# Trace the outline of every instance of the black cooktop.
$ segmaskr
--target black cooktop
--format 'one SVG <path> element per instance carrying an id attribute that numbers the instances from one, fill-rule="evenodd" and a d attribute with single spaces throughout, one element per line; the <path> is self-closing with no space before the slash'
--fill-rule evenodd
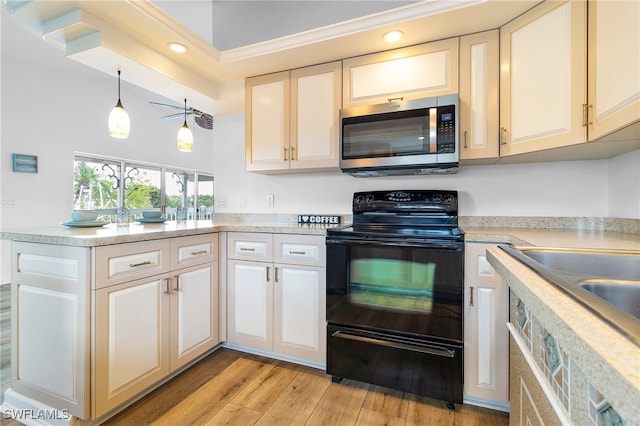
<path id="1" fill-rule="evenodd" d="M 409 191 L 376 191 L 355 193 L 353 199 L 353 224 L 327 230 L 328 235 L 346 238 L 372 239 L 377 238 L 412 239 L 444 239 L 452 241 L 462 241 L 464 237 L 463 233 L 458 226 L 458 196 L 457 191 L 423 190 L 413 190 Z"/>

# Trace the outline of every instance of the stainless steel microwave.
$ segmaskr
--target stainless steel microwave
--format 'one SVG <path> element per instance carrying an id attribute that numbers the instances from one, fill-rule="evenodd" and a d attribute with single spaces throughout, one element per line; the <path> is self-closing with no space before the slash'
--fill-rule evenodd
<path id="1" fill-rule="evenodd" d="M 459 161 L 458 127 L 459 107 L 458 94 L 410 100 L 370 106 L 356 107 L 341 110 L 340 119 L 341 128 L 340 165 L 342 171 L 357 177 L 416 174 L 456 173 Z"/>

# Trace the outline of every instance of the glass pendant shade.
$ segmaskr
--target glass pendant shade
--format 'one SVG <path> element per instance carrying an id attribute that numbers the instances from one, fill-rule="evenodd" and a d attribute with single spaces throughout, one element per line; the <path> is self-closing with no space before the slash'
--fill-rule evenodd
<path id="1" fill-rule="evenodd" d="M 117 103 L 112 110 L 109 116 L 108 121 L 109 132 L 110 136 L 120 139 L 124 139 L 128 138 L 130 131 L 130 120 L 128 114 L 122 104 L 120 98 L 120 77 L 121 71 L 118 69 L 118 99 Z"/>
<path id="2" fill-rule="evenodd" d="M 191 131 L 187 125 L 185 120 L 185 122 L 179 130 L 178 134 L 177 139 L 178 150 L 184 152 L 191 152 L 193 147 L 193 135 Z"/>
<path id="3" fill-rule="evenodd" d="M 119 99 L 118 102 L 111 112 L 108 119 L 109 132 L 110 136 L 115 138 L 124 139 L 128 138 L 130 131 L 130 120 L 128 114 L 125 109 L 122 105 Z"/>
<path id="4" fill-rule="evenodd" d="M 184 152 L 191 152 L 193 147 L 193 135 L 191 131 L 187 125 L 186 118 L 187 114 L 186 105 L 187 100 L 185 98 L 185 103 L 184 122 L 183 126 L 180 128 L 177 137 L 177 142 L 178 150 Z"/>

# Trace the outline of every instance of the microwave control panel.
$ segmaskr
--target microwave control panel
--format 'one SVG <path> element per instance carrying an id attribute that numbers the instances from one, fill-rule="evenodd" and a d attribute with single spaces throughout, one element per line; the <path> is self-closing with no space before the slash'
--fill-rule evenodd
<path id="1" fill-rule="evenodd" d="M 439 106 L 437 109 L 437 153 L 454 153 L 456 145 L 456 113 L 454 105 L 449 105 L 447 106 Z"/>

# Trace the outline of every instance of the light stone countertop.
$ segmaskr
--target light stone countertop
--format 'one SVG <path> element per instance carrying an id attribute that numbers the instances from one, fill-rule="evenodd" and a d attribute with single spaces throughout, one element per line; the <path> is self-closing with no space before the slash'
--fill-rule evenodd
<path id="1" fill-rule="evenodd" d="M 535 272 L 497 247 L 490 247 L 487 251 L 487 258 L 489 262 L 534 315 L 595 386 L 607 399 L 629 424 L 640 424 L 640 348 L 597 317 Z M 619 234 L 603 235 L 588 232 L 584 235 L 568 232 L 550 233 L 546 239 L 544 234 L 537 231 L 526 231 L 518 235 L 518 239 L 528 237 L 527 242 L 533 242 L 540 246 L 639 249 L 638 235 Z"/>
<path id="2" fill-rule="evenodd" d="M 134 221 L 127 226 L 119 226 L 115 224 L 108 224 L 101 227 L 81 228 L 72 228 L 61 225 L 48 227 L 5 230 L 0 232 L 0 239 L 47 244 L 87 247 L 92 247 L 176 237 L 188 236 L 228 231 L 239 232 L 257 232 L 319 235 L 324 236 L 327 229 L 336 225 L 305 224 L 274 222 L 220 222 L 208 220 L 192 221 L 180 223 L 173 221 L 168 221 L 162 224 L 141 224 Z"/>

